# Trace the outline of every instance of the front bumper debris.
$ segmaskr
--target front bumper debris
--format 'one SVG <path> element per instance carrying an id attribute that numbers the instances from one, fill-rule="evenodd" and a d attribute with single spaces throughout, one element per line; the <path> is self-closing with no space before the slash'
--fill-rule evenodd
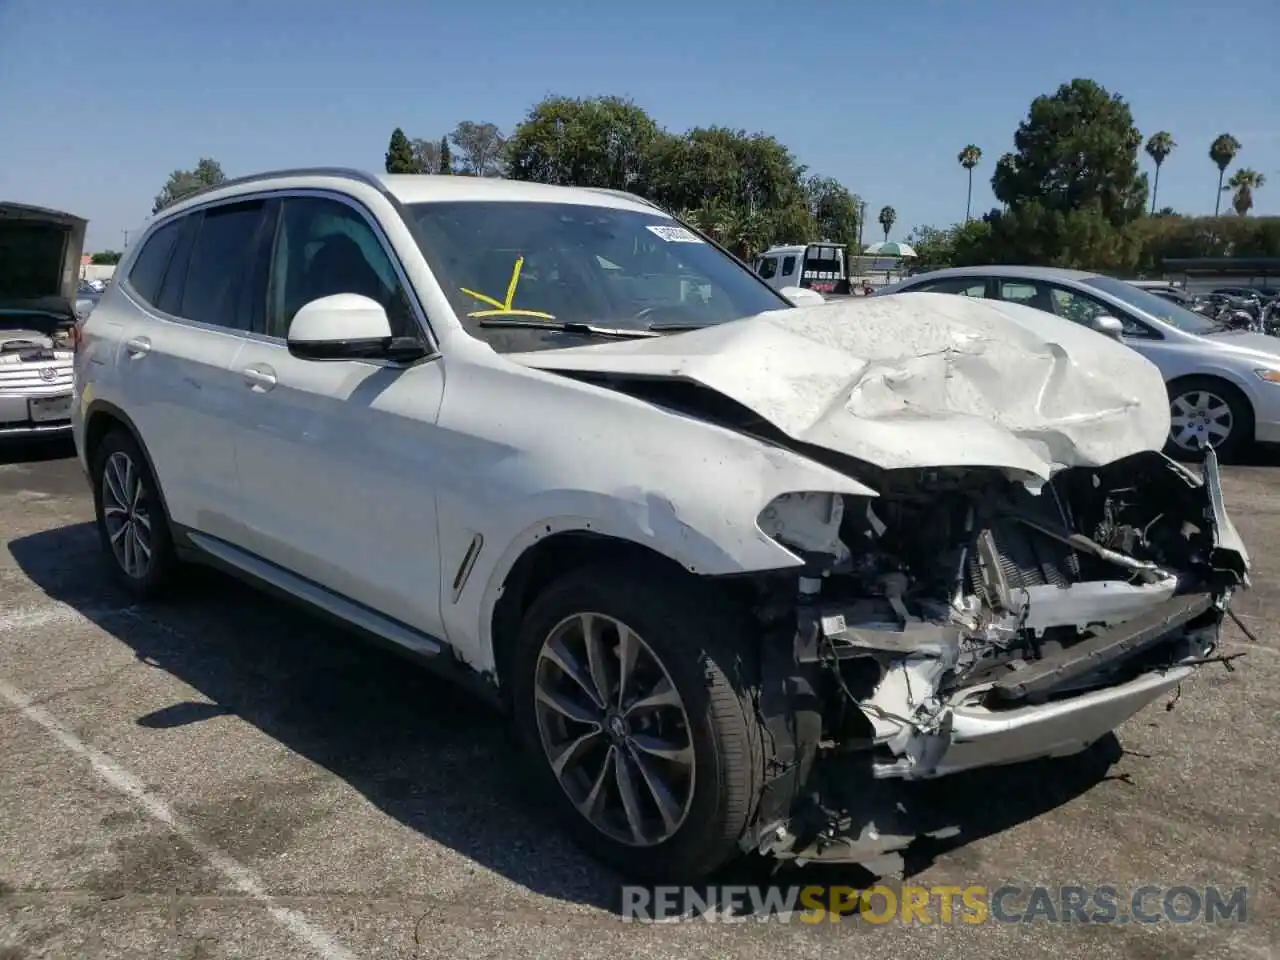
<path id="1" fill-rule="evenodd" d="M 945 817 L 920 817 L 903 799 L 907 781 L 930 780 L 964 771 L 1080 754 L 1186 680 L 1198 666 L 1211 661 L 1235 590 L 1248 586 L 1249 556 L 1225 509 L 1217 458 L 1208 450 L 1201 477 L 1170 461 L 1170 468 L 1189 484 L 1193 502 L 1202 502 L 1202 516 L 1188 519 L 1201 530 L 1200 574 L 1186 575 L 1127 560 L 1130 568 L 1115 579 L 1001 589 L 1005 612 L 1022 610 L 1016 627 L 1035 636 L 1034 655 L 1008 648 L 1006 660 L 978 669 L 962 660 L 977 638 L 963 618 L 907 616 L 897 593 L 881 603 L 879 620 L 868 616 L 866 600 L 822 601 L 815 581 L 802 581 L 789 664 L 774 663 L 774 672 L 792 672 L 792 718 L 808 717 L 789 729 L 807 732 L 817 757 L 806 762 L 800 736 L 786 769 L 766 790 L 750 845 L 774 859 L 804 862 L 859 863 L 883 873 L 894 873 L 902 850 L 921 837 L 946 837 L 959 829 Z M 795 689 L 814 697 L 822 671 L 837 678 L 840 700 L 862 714 L 861 736 L 815 735 L 811 703 L 796 711 Z M 852 689 L 845 679 L 844 665 L 877 665 L 863 686 Z M 1075 624 L 1078 639 L 1063 643 L 1050 640 L 1054 631 Z M 999 640 L 988 621 L 981 639 Z M 784 787 L 791 795 L 789 809 L 779 802 Z M 884 615 L 886 602 L 901 616 Z"/>

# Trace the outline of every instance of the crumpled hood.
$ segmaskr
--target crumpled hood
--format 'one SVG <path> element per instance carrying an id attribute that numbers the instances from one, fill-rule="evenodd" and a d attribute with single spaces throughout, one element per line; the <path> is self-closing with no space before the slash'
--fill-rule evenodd
<path id="1" fill-rule="evenodd" d="M 1170 426 L 1164 378 L 1153 364 L 1117 341 L 1066 320 L 1022 305 L 933 293 L 906 293 L 774 312 L 676 335 L 565 349 L 506 355 L 511 360 L 544 370 L 693 381 L 738 401 L 793 439 L 843 453 L 886 469 L 937 466 L 995 466 L 1047 479 L 1055 465 L 1101 465 L 1140 451 L 1162 449 Z"/>

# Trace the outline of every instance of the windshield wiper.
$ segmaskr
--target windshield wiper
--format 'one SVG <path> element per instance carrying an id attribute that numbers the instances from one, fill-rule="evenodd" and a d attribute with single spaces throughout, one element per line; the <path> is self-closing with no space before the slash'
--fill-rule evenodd
<path id="1" fill-rule="evenodd" d="M 696 330 L 705 328 L 710 325 L 705 323 L 675 322 L 659 323 L 650 325 L 646 330 L 657 332 L 675 332 Z"/>
<path id="2" fill-rule="evenodd" d="M 661 336 L 661 334 L 652 330 L 615 328 L 599 326 L 587 323 L 523 318 L 510 318 L 491 317 L 475 320 L 481 327 L 507 327 L 525 329 L 538 329 L 572 333 L 581 335 L 628 339 L 633 338 L 645 338 Z"/>

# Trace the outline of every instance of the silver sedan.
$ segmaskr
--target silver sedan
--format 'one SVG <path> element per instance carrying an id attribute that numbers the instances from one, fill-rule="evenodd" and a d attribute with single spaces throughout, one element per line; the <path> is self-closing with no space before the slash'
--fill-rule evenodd
<path id="1" fill-rule="evenodd" d="M 1205 446 L 1213 446 L 1222 457 L 1230 457 L 1251 441 L 1280 443 L 1280 337 L 1225 329 L 1211 320 L 1121 280 L 1097 274 L 1054 268 L 1022 266 L 988 266 L 947 269 L 920 274 L 876 292 L 880 296 L 911 292 L 932 292 L 1004 300 L 1028 305 L 1116 337 L 1149 359 L 1162 373 L 1168 385 L 1171 421 L 1168 453 L 1188 459 Z"/>

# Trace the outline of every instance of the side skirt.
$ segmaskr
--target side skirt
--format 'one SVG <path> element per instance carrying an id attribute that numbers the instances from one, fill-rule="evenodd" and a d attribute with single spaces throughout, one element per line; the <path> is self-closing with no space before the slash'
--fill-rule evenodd
<path id="1" fill-rule="evenodd" d="M 493 685 L 459 658 L 448 643 L 391 618 L 218 538 L 174 524 L 172 530 L 177 553 L 182 560 L 218 570 L 260 591 L 292 603 L 423 667 L 477 696 L 492 708 L 505 712 L 504 700 Z"/>

